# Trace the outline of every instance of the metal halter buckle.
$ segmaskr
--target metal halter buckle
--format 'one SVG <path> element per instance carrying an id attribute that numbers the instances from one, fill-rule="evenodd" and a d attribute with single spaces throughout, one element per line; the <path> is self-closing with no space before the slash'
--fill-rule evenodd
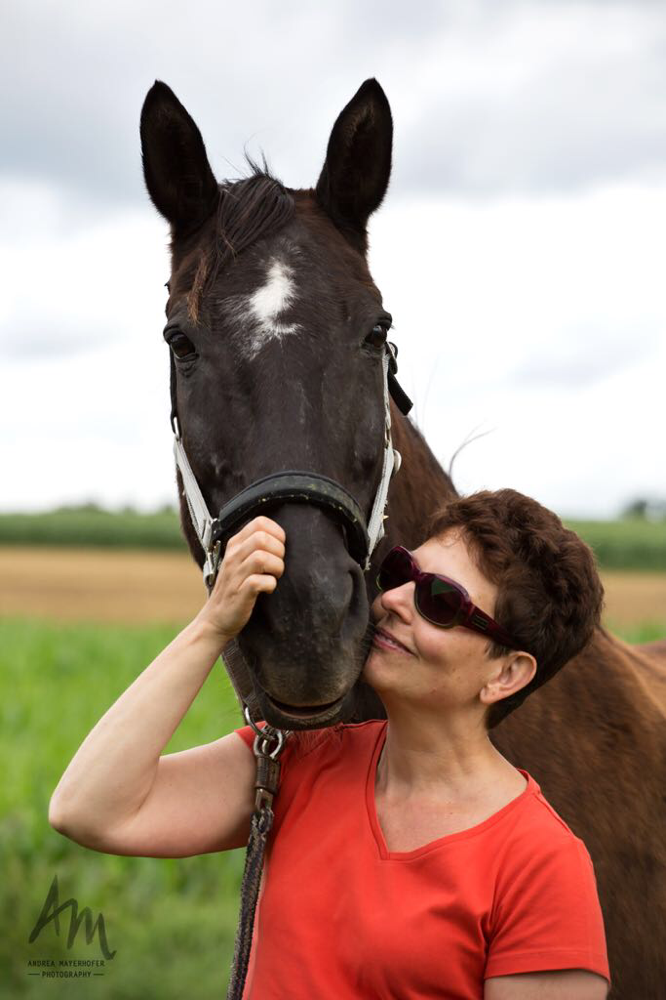
<path id="1" fill-rule="evenodd" d="M 255 755 L 261 755 L 269 757 L 275 760 L 279 756 L 283 749 L 287 738 L 293 731 L 276 729 L 271 726 L 267 725 L 263 728 L 258 727 L 252 718 L 248 706 L 244 704 L 243 711 L 246 722 L 253 730 L 255 734 L 254 747 L 254 751 Z M 276 746 L 271 750 L 269 749 L 272 742 L 276 742 Z"/>

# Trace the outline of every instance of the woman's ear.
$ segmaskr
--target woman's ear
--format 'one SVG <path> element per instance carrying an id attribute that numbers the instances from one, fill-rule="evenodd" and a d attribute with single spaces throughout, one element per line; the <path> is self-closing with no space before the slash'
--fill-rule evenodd
<path id="1" fill-rule="evenodd" d="M 491 704 L 516 693 L 530 683 L 537 671 L 537 663 L 535 657 L 523 651 L 516 651 L 508 654 L 500 660 L 494 662 L 500 665 L 492 679 L 488 680 L 479 693 L 479 698 L 483 704 Z"/>

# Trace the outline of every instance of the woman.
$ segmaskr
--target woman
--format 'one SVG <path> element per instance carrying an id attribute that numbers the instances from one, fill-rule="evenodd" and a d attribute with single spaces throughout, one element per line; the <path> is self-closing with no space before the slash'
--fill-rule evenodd
<path id="1" fill-rule="evenodd" d="M 547 803 L 532 776 L 510 764 L 491 744 L 487 731 L 583 648 L 599 619 L 603 593 L 590 550 L 549 511 L 513 490 L 453 500 L 434 518 L 430 540 L 412 553 L 392 551 L 379 574 L 383 589 L 371 608 L 376 631 L 364 675 L 384 702 L 389 721 L 347 725 L 292 736 L 285 751 L 246 996 L 266 998 L 449 998 L 595 1000 L 606 996 L 609 975 L 602 918 L 592 864 L 585 847 Z M 284 570 L 286 536 L 277 522 L 257 517 L 230 540 L 213 593 L 200 613 L 119 698 L 84 741 L 54 792 L 48 817 L 55 828 L 83 845 L 111 853 L 174 858 L 237 847 L 246 843 L 253 804 L 252 731 L 246 727 L 209 745 L 159 757 L 224 646 L 247 622 L 259 592 L 271 593 Z M 465 590 L 476 607 L 465 624 L 457 624 Z"/>

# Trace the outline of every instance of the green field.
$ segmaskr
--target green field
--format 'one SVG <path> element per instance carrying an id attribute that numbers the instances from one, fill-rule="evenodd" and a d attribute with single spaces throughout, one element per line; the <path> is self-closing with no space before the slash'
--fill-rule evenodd
<path id="1" fill-rule="evenodd" d="M 186 544 L 181 532 L 179 519 L 173 511 L 144 514 L 134 512 L 120 513 L 101 510 L 80 508 L 46 513 L 16 513 L 0 514 L 0 544 L 79 546 L 90 546 L 176 550 L 186 551 Z"/>
<path id="2" fill-rule="evenodd" d="M 1 715 L 0 744 L 4 775 L 0 791 L 0 849 L 4 932 L 0 945 L 0 997 L 109 998 L 128 1000 L 203 1000 L 223 996 L 231 958 L 243 857 L 240 851 L 173 860 L 108 856 L 78 846 L 53 830 L 47 822 L 48 801 L 57 782 L 86 735 L 114 701 L 171 640 L 178 630 L 167 626 L 116 627 L 93 624 L 55 624 L 27 618 L 0 618 Z M 101 958 L 98 939 L 86 944 L 83 924 L 73 947 L 68 951 L 69 909 L 60 918 L 60 936 L 50 923 L 32 945 L 27 941 L 56 874 L 61 904 L 72 898 L 104 917 L 109 947 L 117 952 L 91 990 L 85 980 L 44 980 L 28 974 L 28 959 Z M 218 662 L 165 751 L 172 752 L 217 739 L 242 723 L 226 673 Z M 664 626 L 636 627 L 622 637 L 637 643 L 662 637 Z"/>
<path id="3" fill-rule="evenodd" d="M 666 572 L 666 521 L 652 521 L 639 518 L 613 521 L 565 521 L 567 526 L 578 533 L 591 547 L 595 553 L 599 565 L 602 569 L 635 570 Z"/>
<path id="4" fill-rule="evenodd" d="M 2 876 L 3 933 L 0 945 L 0 997 L 113 998 L 200 1000 L 223 996 L 233 947 L 243 855 L 240 851 L 175 860 L 107 856 L 78 846 L 50 828 L 47 819 L 48 802 L 58 780 L 86 734 L 128 685 L 174 637 L 175 631 L 166 627 L 115 628 L 91 624 L 67 626 L 27 619 L 0 619 L 1 705 L 0 747 L 4 764 L 0 796 L 0 861 Z M 68 951 L 69 908 L 60 916 L 60 937 L 50 923 L 33 944 L 27 943 L 55 874 L 58 878 L 60 904 L 74 897 L 80 906 L 103 914 L 110 949 L 118 952 L 92 987 L 84 980 L 42 980 L 40 976 L 28 976 L 28 959 L 102 958 L 97 937 L 88 945 L 83 924 L 72 948 Z M 242 723 L 223 665 L 217 663 L 165 752 L 172 752 L 217 739 Z"/>
<path id="5" fill-rule="evenodd" d="M 173 511 L 145 514 L 131 512 L 117 513 L 93 509 L 78 508 L 41 514 L 0 514 L 0 544 L 84 546 L 186 550 L 177 515 Z M 666 520 L 654 521 L 638 518 L 612 521 L 566 520 L 566 524 L 578 533 L 594 550 L 601 568 L 666 571 Z"/>

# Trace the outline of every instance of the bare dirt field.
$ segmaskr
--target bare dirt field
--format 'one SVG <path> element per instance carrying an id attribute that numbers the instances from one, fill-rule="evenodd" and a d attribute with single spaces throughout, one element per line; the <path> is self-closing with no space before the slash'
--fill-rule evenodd
<path id="1" fill-rule="evenodd" d="M 76 549 L 0 546 L 0 614 L 43 617 L 69 621 L 86 620 L 125 623 L 140 623 L 161 621 L 185 623 L 193 618 L 205 602 L 206 594 L 200 571 L 188 554 L 83 548 Z M 606 591 L 606 621 L 616 627 L 626 627 L 645 622 L 666 622 L 666 574 L 608 571 L 602 575 Z"/>
<path id="2" fill-rule="evenodd" d="M 14 614 L 69 620 L 92 620 L 123 623 L 142 623 L 156 621 L 187 621 L 194 617 L 207 598 L 201 573 L 191 557 L 181 553 L 79 548 L 0 546 L 0 614 Z"/>

